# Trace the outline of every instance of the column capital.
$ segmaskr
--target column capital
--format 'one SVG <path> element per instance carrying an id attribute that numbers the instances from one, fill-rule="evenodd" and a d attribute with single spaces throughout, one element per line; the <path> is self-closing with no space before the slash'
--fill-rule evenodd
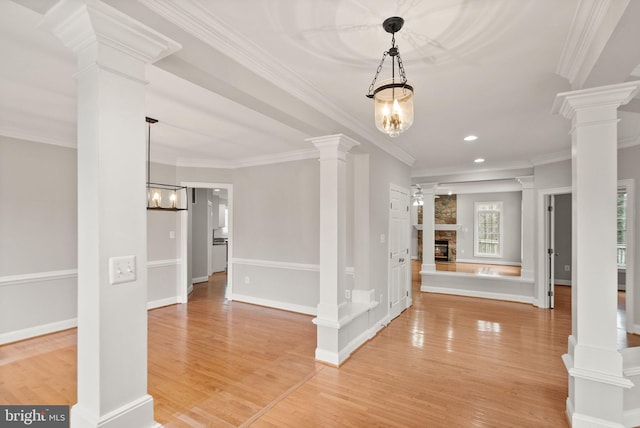
<path id="1" fill-rule="evenodd" d="M 311 141 L 320 152 L 320 160 L 331 159 L 339 159 L 344 160 L 347 153 L 354 147 L 361 145 L 357 141 L 343 134 L 336 134 L 325 136 L 308 138 L 304 141 Z"/>
<path id="2" fill-rule="evenodd" d="M 47 12 L 41 22 L 40 27 L 47 29 L 62 41 L 65 46 L 77 54 L 84 49 L 94 43 L 101 43 L 146 63 L 152 63 L 181 49 L 181 45 L 99 0 L 62 0 Z"/>
<path id="3" fill-rule="evenodd" d="M 438 184 L 439 183 L 433 182 L 431 183 L 420 183 L 418 184 L 422 190 L 423 195 L 426 194 L 431 194 L 431 195 L 435 194 Z"/>
<path id="4" fill-rule="evenodd" d="M 558 93 L 554 102 L 552 109 L 552 113 L 559 114 L 568 119 L 573 119 L 576 112 L 582 110 L 609 106 L 616 110 L 621 105 L 627 104 L 638 92 L 640 88 L 640 81 L 631 81 L 618 84 L 604 86 L 560 93 Z"/>
<path id="5" fill-rule="evenodd" d="M 534 176 L 519 176 L 521 177 L 516 177 L 516 179 L 522 186 L 523 190 L 526 189 L 535 189 Z"/>

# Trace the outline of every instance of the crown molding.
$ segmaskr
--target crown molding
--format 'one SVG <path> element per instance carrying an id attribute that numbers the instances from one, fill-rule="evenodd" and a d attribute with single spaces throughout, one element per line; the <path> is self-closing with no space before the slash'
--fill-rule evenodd
<path id="1" fill-rule="evenodd" d="M 556 71 L 560 75 L 566 78 L 573 86 L 585 63 L 586 59 L 590 49 L 591 49 L 605 17 L 611 5 L 612 0 L 581 0 L 575 14 L 566 40 L 561 55 Z"/>
<path id="2" fill-rule="evenodd" d="M 493 173 L 510 172 L 515 170 L 519 171 L 517 175 L 528 175 L 521 170 L 526 170 L 532 168 L 533 164 L 529 161 L 523 161 L 521 162 L 511 162 L 484 168 L 472 168 L 450 167 L 416 170 L 411 172 L 411 177 L 420 179 L 427 178 L 439 178 L 444 176 L 448 176 L 461 174 L 470 175 L 468 174 L 479 175 L 489 173 Z"/>
<path id="3" fill-rule="evenodd" d="M 396 145 L 382 138 L 382 135 L 363 125 L 354 117 L 328 98 L 310 82 L 300 76 L 286 65 L 280 62 L 267 52 L 222 21 L 211 14 L 207 8 L 203 6 L 199 0 L 186 0 L 179 2 L 168 0 L 140 0 L 142 4 L 175 25 L 259 75 L 279 88 L 304 102 L 333 120 L 365 138 L 379 148 L 397 159 L 410 166 L 415 162 L 415 158 Z"/>
<path id="4" fill-rule="evenodd" d="M 102 43 L 116 50 L 124 53 L 145 63 L 151 63 L 161 59 L 181 49 L 181 45 L 103 2 L 96 0 L 62 0 L 48 10 L 39 26 L 48 30 L 61 40 L 65 46 L 77 53 L 96 42 Z"/>
<path id="5" fill-rule="evenodd" d="M 537 166 L 570 160 L 571 158 L 571 150 L 569 147 L 565 150 L 556 152 L 537 156 L 531 159 L 532 165 Z"/>

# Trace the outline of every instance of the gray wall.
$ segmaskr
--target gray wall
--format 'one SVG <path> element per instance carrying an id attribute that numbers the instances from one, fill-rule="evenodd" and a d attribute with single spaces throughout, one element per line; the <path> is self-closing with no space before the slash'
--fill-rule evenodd
<path id="1" fill-rule="evenodd" d="M 572 214 L 571 210 L 572 204 L 572 196 L 570 192 L 569 194 L 561 194 L 555 196 L 555 209 L 554 213 L 555 225 L 555 235 L 554 239 L 555 243 L 554 274 L 556 281 L 558 280 L 562 283 L 570 283 L 571 279 L 572 249 Z M 564 266 L 569 266 L 570 271 L 565 271 Z"/>
<path id="2" fill-rule="evenodd" d="M 460 227 L 457 233 L 457 260 L 484 263 L 500 262 L 517 264 L 521 262 L 521 223 L 522 191 L 512 192 L 480 193 L 476 194 L 457 194 L 457 220 Z M 475 202 L 503 201 L 503 252 L 501 258 L 483 257 L 474 257 L 474 222 Z"/>
<path id="3" fill-rule="evenodd" d="M 263 304 L 297 305 L 306 308 L 305 313 L 315 309 L 318 299 L 318 272 L 303 268 L 307 265 L 319 265 L 319 163 L 317 159 L 312 159 L 268 165 L 241 168 L 234 171 L 233 228 L 233 259 L 243 259 L 242 263 L 234 263 L 234 295 L 263 300 Z"/>
<path id="4" fill-rule="evenodd" d="M 64 328 L 76 317 L 77 295 L 77 275 L 75 271 L 77 264 L 77 192 L 76 153 L 74 149 L 14 139 L 0 136 L 0 343 L 11 340 L 8 333 L 54 323 Z"/>

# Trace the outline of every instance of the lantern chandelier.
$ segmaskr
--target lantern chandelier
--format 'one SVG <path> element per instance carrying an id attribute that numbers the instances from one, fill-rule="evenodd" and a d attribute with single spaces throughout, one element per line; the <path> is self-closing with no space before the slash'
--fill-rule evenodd
<path id="1" fill-rule="evenodd" d="M 183 211 L 187 209 L 187 187 L 168 184 L 164 184 L 151 182 L 151 164 L 150 160 L 151 144 L 151 125 L 157 123 L 157 119 L 146 117 L 145 120 L 148 126 L 147 141 L 147 210 Z"/>
<path id="2" fill-rule="evenodd" d="M 385 20 L 382 25 L 385 31 L 392 34 L 392 45 L 390 49 L 384 52 L 366 97 L 374 99 L 375 123 L 378 129 L 391 137 L 396 137 L 411 127 L 414 117 L 413 97 L 414 95 L 413 88 L 407 81 L 403 63 L 398 48 L 395 43 L 395 34 L 403 27 L 404 21 L 402 17 L 390 17 Z M 388 54 L 391 58 L 392 66 L 392 77 L 381 82 L 376 87 L 376 81 Z M 399 77 L 396 77 L 396 63 L 398 70 Z"/>

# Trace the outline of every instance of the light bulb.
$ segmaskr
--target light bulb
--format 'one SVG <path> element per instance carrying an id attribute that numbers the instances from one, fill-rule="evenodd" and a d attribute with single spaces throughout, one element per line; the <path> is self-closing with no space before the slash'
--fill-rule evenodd
<path id="1" fill-rule="evenodd" d="M 156 191 L 153 193 L 152 200 L 154 203 L 155 207 L 159 207 L 161 200 L 160 192 Z"/>
<path id="2" fill-rule="evenodd" d="M 170 195 L 171 207 L 172 208 L 176 208 L 176 203 L 177 197 L 175 192 Z"/>

